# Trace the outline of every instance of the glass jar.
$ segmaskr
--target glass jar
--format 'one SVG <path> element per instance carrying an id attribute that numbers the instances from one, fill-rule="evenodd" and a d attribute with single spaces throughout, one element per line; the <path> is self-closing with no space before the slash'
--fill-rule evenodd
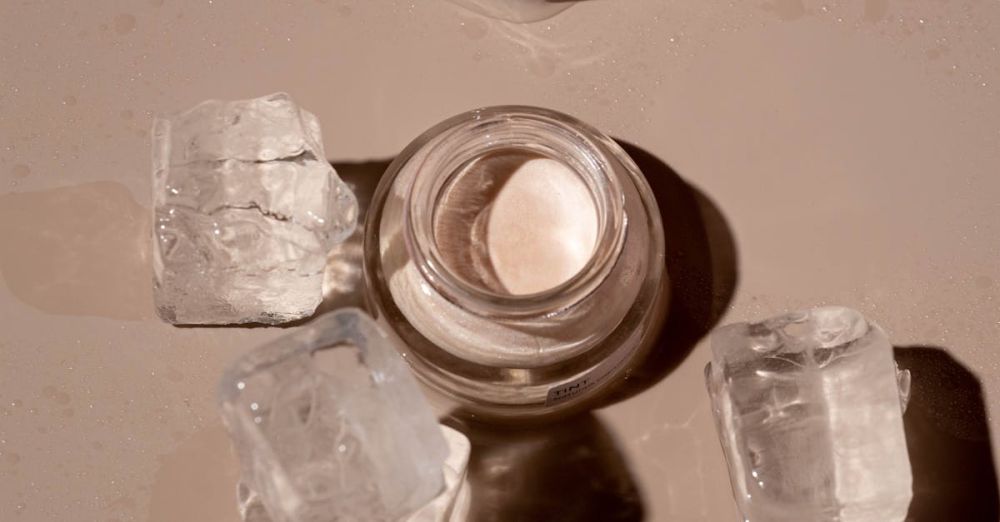
<path id="1" fill-rule="evenodd" d="M 455 3 L 480 14 L 501 20 L 518 23 L 527 23 L 540 21 L 554 16 L 574 5 L 574 1 L 563 1 L 555 2 L 548 0 L 451 0 Z"/>
<path id="2" fill-rule="evenodd" d="M 546 109 L 518 106 L 501 106 L 466 112 L 436 125 L 407 146 L 387 169 L 369 207 L 364 242 L 364 264 L 370 308 L 381 324 L 402 340 L 404 354 L 422 383 L 455 403 L 458 411 L 495 418 L 539 417 L 580 409 L 621 380 L 655 340 L 666 308 L 667 292 L 662 224 L 657 206 L 647 182 L 629 156 L 609 137 L 570 116 Z"/>

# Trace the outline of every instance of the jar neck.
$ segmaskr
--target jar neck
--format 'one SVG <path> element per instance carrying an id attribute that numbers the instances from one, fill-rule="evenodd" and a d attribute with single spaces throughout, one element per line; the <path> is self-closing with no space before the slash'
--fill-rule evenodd
<path id="1" fill-rule="evenodd" d="M 590 294 L 605 281 L 621 254 L 627 227 L 623 191 L 613 165 L 598 146 L 599 134 L 585 124 L 560 113 L 531 107 L 505 106 L 471 111 L 446 121 L 427 133 L 426 149 L 413 167 L 417 170 L 404 207 L 404 238 L 409 255 L 426 281 L 440 294 L 455 305 L 479 315 L 491 317 L 522 317 L 551 315 L 572 306 Z M 471 162 L 504 149 L 517 149 L 560 162 L 574 171 L 587 187 L 593 202 L 597 225 L 595 246 L 589 260 L 570 278 L 544 291 L 521 295 L 500 292 L 471 282 L 461 276 L 445 261 L 435 236 L 435 213 L 449 185 Z M 549 223 L 541 222 L 535 225 L 544 228 Z"/>

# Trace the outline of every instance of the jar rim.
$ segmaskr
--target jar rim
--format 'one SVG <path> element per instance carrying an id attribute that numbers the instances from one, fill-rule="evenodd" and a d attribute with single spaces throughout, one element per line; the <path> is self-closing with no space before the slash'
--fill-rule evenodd
<path id="1" fill-rule="evenodd" d="M 476 109 L 445 120 L 422 134 L 414 143 L 418 147 L 404 152 L 404 160 L 409 160 L 417 150 L 432 142 L 425 157 L 434 158 L 419 166 L 426 174 L 418 174 L 409 189 L 408 202 L 404 207 L 404 234 L 406 245 L 423 277 L 447 300 L 474 313 L 486 316 L 518 317 L 554 314 L 582 300 L 596 289 L 610 273 L 622 251 L 628 227 L 623 190 L 611 164 L 612 159 L 631 165 L 631 161 L 615 142 L 601 132 L 570 116 L 552 110 L 528 106 L 509 105 Z M 586 184 L 594 200 L 598 225 L 594 249 L 585 265 L 568 279 L 548 289 L 528 294 L 499 293 L 473 283 L 462 277 L 444 262 L 434 234 L 434 213 L 420 210 L 434 208 L 444 189 L 460 167 L 469 161 L 505 148 L 524 148 L 567 163 Z M 610 151 L 616 158 L 607 158 L 605 151 Z"/>

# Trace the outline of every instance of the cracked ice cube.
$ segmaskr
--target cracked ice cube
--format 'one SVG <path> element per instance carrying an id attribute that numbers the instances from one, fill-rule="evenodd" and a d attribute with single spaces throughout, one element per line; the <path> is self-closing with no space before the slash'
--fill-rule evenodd
<path id="1" fill-rule="evenodd" d="M 317 117 L 297 107 L 287 95 L 280 93 L 256 99 L 236 101 L 206 101 L 187 111 L 153 122 L 154 271 L 155 303 L 158 314 L 169 323 L 185 324 L 281 323 L 310 316 L 322 299 L 322 279 L 328 250 L 353 232 L 357 216 L 357 200 L 325 159 Z"/>
<path id="2" fill-rule="evenodd" d="M 259 508 L 249 509 L 253 491 L 273 522 L 331 522 L 337 520 L 394 520 L 421 508 L 444 489 L 442 469 L 449 450 L 435 417 L 401 356 L 372 320 L 357 309 L 342 309 L 323 316 L 291 334 L 259 348 L 237 361 L 221 379 L 219 398 L 222 417 L 239 455 L 245 489 L 240 492 L 245 516 L 266 521 Z"/>
<path id="3" fill-rule="evenodd" d="M 885 333 L 854 310 L 841 307 L 823 307 L 776 317 L 759 323 L 739 323 L 717 329 L 712 335 L 713 360 L 706 369 L 706 378 L 736 500 L 744 519 L 767 521 L 891 522 L 905 519 L 912 494 L 912 477 L 902 419 L 909 382 L 908 372 L 897 374 L 891 345 Z"/>

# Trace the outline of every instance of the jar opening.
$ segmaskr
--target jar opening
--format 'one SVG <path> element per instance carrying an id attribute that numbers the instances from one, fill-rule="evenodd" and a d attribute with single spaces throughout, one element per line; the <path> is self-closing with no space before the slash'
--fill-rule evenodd
<path id="1" fill-rule="evenodd" d="M 541 111 L 520 113 L 515 111 L 468 120 L 447 131 L 426 157 L 411 189 L 407 214 L 408 230 L 407 245 L 425 278 L 446 298 L 472 311 L 490 315 L 528 315 L 555 312 L 580 300 L 604 280 L 620 253 L 625 233 L 624 196 L 609 164 L 596 145 L 567 122 Z"/>
<path id="2" fill-rule="evenodd" d="M 483 291 L 510 296 L 537 294 L 559 286 L 580 272 L 594 255 L 599 230 L 597 205 L 587 184 L 573 168 L 561 161 L 528 149 L 511 147 L 497 149 L 472 160 L 458 170 L 444 186 L 433 211 L 433 238 L 443 264 L 462 281 Z"/>

